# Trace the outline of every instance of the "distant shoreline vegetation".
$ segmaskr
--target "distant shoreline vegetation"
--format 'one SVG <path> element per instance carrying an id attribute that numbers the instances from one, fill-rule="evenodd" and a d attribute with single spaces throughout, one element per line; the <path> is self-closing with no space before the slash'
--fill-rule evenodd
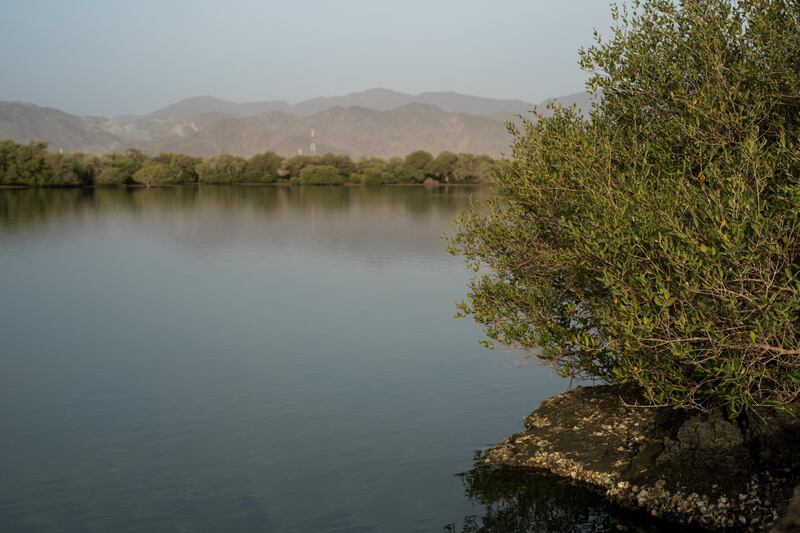
<path id="1" fill-rule="evenodd" d="M 224 154 L 205 159 L 176 153 L 154 155 L 135 149 L 100 156 L 77 153 L 68 154 L 49 151 L 45 142 L 22 144 L 7 140 L 0 142 L 0 186 L 46 187 L 117 186 L 162 186 L 192 184 L 276 184 L 329 185 L 448 184 L 473 184 L 485 182 L 496 161 L 488 156 L 444 151 L 435 156 L 425 151 L 415 151 L 402 158 L 365 158 L 355 161 L 345 155 L 326 154 L 318 156 L 300 155 L 286 158 L 269 151 L 247 158 Z"/>

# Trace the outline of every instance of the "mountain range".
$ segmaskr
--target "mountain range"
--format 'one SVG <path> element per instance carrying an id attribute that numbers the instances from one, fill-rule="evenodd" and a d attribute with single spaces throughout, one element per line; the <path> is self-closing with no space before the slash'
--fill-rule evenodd
<path id="1" fill-rule="evenodd" d="M 111 118 L 72 115 L 56 109 L 18 102 L 0 102 L 0 138 L 18 141 L 41 140 L 48 142 L 52 149 L 101 153 L 129 148 L 139 148 L 153 153 L 171 151 L 206 157 L 223 153 L 248 156 L 271 149 L 286 156 L 313 151 L 345 154 L 353 157 L 370 156 L 384 157 L 401 156 L 420 148 L 435 153 L 445 150 L 496 155 L 507 152 L 511 140 L 504 123 L 526 113 L 534 105 L 518 100 L 504 100 L 465 95 L 452 92 L 429 92 L 413 95 L 385 89 L 371 89 L 336 97 L 319 97 L 293 104 L 283 101 L 236 103 L 209 96 L 187 98 L 146 115 L 130 115 Z M 544 102 L 540 106 L 554 101 L 562 105 L 576 105 L 584 114 L 591 107 L 588 93 L 576 93 Z"/>

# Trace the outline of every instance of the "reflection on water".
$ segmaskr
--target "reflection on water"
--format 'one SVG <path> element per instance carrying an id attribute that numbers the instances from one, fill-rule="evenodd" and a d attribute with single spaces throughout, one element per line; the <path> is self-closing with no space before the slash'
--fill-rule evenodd
<path id="1" fill-rule="evenodd" d="M 323 187 L 205 186 L 199 187 L 56 190 L 52 189 L 0 190 L 0 230 L 9 238 L 19 233 L 24 241 L 34 235 L 54 234 L 76 227 L 96 225 L 137 228 L 182 247 L 202 249 L 224 248 L 233 242 L 246 243 L 251 246 L 289 247 L 300 246 L 346 255 L 368 255 L 367 260 L 378 265 L 405 253 L 412 259 L 423 252 L 426 257 L 441 257 L 445 254 L 442 233 L 448 231 L 451 219 L 468 205 L 472 197 L 485 195 L 485 189 L 470 187 L 451 187 L 428 190 L 418 187 Z"/>
<path id="2" fill-rule="evenodd" d="M 281 210 L 314 210 L 323 211 L 384 210 L 396 215 L 401 212 L 410 216 L 426 217 L 432 214 L 450 214 L 459 212 L 468 204 L 471 196 L 484 196 L 486 189 L 466 187 L 448 187 L 426 190 L 415 187 L 287 187 L 240 186 L 236 187 L 216 186 L 185 187 L 146 189 L 142 188 L 48 189 L 0 189 L 0 224 L 7 227 L 17 227 L 46 222 L 49 218 L 67 215 L 89 216 L 109 210 L 137 213 L 146 210 L 209 210 L 221 212 L 233 209 L 249 209 L 264 217 Z"/>
<path id="3" fill-rule="evenodd" d="M 565 389 L 567 383 L 537 365 L 516 368 L 517 354 L 500 349 L 489 353 L 480 347 L 481 329 L 467 320 L 453 320 L 454 302 L 464 296 L 468 276 L 461 259 L 447 256 L 441 236 L 480 189 L 401 187 L 365 188 L 184 187 L 164 189 L 0 190 L 0 531 L 29 532 L 140 531 L 435 532 L 456 518 L 474 515 L 514 526 L 517 513 L 521 525 L 545 523 L 551 513 L 580 515 L 583 504 L 567 495 L 529 507 L 535 490 L 507 493 L 465 488 L 455 474 L 471 467 L 473 452 L 520 429 L 520 420 L 543 399 Z M 508 495 L 510 504 L 489 504 L 489 494 Z"/>
<path id="4" fill-rule="evenodd" d="M 663 532 L 674 531 L 674 525 L 662 524 L 638 515 L 633 515 L 611 504 L 599 494 L 585 487 L 569 483 L 544 473 L 529 472 L 513 469 L 477 465 L 471 470 L 458 476 L 463 480 L 466 496 L 476 503 L 479 511 L 445 527 L 445 531 L 467 533 L 475 532 L 492 533 L 521 532 L 554 533 L 631 531 L 629 532 Z"/>

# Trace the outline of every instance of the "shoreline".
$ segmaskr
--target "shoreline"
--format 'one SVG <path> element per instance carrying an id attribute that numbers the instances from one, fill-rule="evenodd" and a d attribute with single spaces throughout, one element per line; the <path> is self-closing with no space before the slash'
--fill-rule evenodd
<path id="1" fill-rule="evenodd" d="M 483 451 L 477 461 L 488 465 L 543 471 L 589 486 L 602 493 L 613 503 L 685 526 L 698 526 L 712 530 L 763 531 L 777 523 L 784 514 L 800 477 L 800 421 L 777 415 L 766 415 L 771 419 L 750 426 L 744 431 L 718 413 L 682 412 L 660 408 L 638 407 L 636 394 L 624 388 L 604 385 L 577 388 L 544 401 L 539 408 L 525 419 L 525 430 Z"/>

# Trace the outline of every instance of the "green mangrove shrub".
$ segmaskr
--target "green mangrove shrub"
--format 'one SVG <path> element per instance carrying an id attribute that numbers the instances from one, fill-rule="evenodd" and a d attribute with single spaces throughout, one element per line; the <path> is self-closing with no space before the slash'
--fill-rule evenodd
<path id="1" fill-rule="evenodd" d="M 429 178 L 445 183 L 481 183 L 485 180 L 495 161 L 488 156 L 443 151 L 435 158 L 425 151 L 416 151 L 405 158 L 395 157 L 388 159 L 369 157 L 354 161 L 349 156 L 327 153 L 319 156 L 299 155 L 285 159 L 277 153 L 268 151 L 254 155 L 248 159 L 228 154 L 222 154 L 206 159 L 179 153 L 162 153 L 154 155 L 132 148 L 122 152 L 99 155 L 90 155 L 77 152 L 68 153 L 49 151 L 46 142 L 19 143 L 9 140 L 0 140 L 0 185 L 35 187 L 90 186 L 169 185 L 205 183 L 222 184 L 308 183 L 319 180 L 310 177 L 318 172 L 313 169 L 301 180 L 300 173 L 309 166 L 335 168 L 339 176 L 321 180 L 320 184 L 342 183 L 372 185 L 408 183 L 420 183 Z"/>
<path id="2" fill-rule="evenodd" d="M 613 10 L 613 33 L 580 53 L 582 66 L 589 72 L 588 90 L 598 96 L 586 121 L 575 109 L 556 109 L 528 120 L 515 135 L 511 157 L 495 167 L 493 198 L 460 217 L 450 243 L 452 252 L 463 255 L 476 273 L 460 310 L 485 325 L 488 339 L 525 348 L 554 365 L 563 375 L 639 385 L 650 404 L 686 408 L 725 407 L 731 415 L 762 406 L 784 407 L 800 395 L 800 3 L 787 0 L 652 0 Z"/>
<path id="3" fill-rule="evenodd" d="M 283 163 L 283 158 L 274 152 L 268 151 L 252 156 L 247 162 L 243 176 L 243 180 L 248 183 L 273 183 L 279 179 L 279 171 Z"/>
<path id="4" fill-rule="evenodd" d="M 148 186 L 153 186 L 168 185 L 180 183 L 175 173 L 172 172 L 169 166 L 163 163 L 155 162 L 150 162 L 133 174 L 132 179 L 136 183 Z"/>
<path id="5" fill-rule="evenodd" d="M 224 184 L 239 183 L 243 181 L 243 177 L 247 166 L 247 160 L 241 157 L 227 154 L 223 154 L 208 159 L 198 164 L 195 168 L 200 183 L 217 184 Z"/>
<path id="6" fill-rule="evenodd" d="M 189 184 L 198 182 L 198 175 L 196 169 L 197 165 L 201 163 L 203 159 L 179 153 L 162 153 L 152 158 L 152 162 L 166 166 L 170 175 L 167 181 L 172 184 L 185 183 Z"/>
<path id="7" fill-rule="evenodd" d="M 330 165 L 319 165 L 313 164 L 305 167 L 300 171 L 298 176 L 292 179 L 294 183 L 309 185 L 340 185 L 344 182 L 344 178 L 337 167 Z"/>

